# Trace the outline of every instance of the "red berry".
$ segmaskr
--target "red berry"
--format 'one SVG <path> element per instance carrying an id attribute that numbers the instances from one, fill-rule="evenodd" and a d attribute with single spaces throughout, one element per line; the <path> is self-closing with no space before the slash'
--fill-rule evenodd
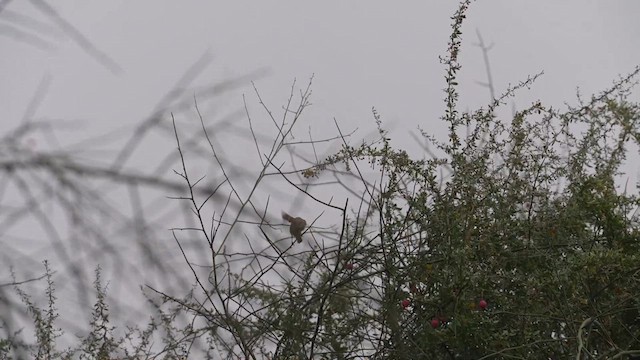
<path id="1" fill-rule="evenodd" d="M 485 310 L 487 308 L 488 304 L 486 300 L 482 299 L 479 301 L 479 305 L 480 309 Z"/>
<path id="2" fill-rule="evenodd" d="M 436 318 L 435 318 L 431 320 L 431 324 L 432 328 L 437 329 L 440 324 L 440 320 Z"/>
<path id="3" fill-rule="evenodd" d="M 345 266 L 346 269 L 349 270 L 353 270 L 354 268 L 354 264 L 352 263 L 346 263 Z"/>
<path id="4" fill-rule="evenodd" d="M 405 299 L 403 300 L 402 300 L 401 304 L 403 308 L 404 309 L 405 309 L 410 306 L 411 302 L 409 299 Z"/>

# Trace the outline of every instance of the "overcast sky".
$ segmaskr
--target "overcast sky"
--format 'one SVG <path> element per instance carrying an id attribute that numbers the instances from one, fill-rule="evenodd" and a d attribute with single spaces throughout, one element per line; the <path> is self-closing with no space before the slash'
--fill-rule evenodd
<path id="1" fill-rule="evenodd" d="M 34 117 L 84 119 L 89 132 L 125 126 L 145 116 L 188 67 L 209 50 L 213 57 L 212 66 L 198 81 L 204 84 L 240 76 L 263 68 L 268 74 L 255 79 L 260 91 L 275 104 L 284 101 L 293 77 L 303 81 L 315 73 L 314 113 L 325 120 L 335 116 L 341 122 L 371 125 L 369 109 L 374 105 L 388 122 L 395 121 L 397 133 L 413 131 L 419 125 L 436 126 L 442 110 L 443 67 L 438 63 L 438 56 L 444 53 L 449 32 L 450 17 L 458 3 L 454 1 L 346 1 L 306 3 L 295 1 L 230 2 L 208 1 L 114 1 L 90 2 L 65 0 L 54 2 L 55 10 L 113 62 L 111 69 L 83 50 L 47 16 L 29 1 L 10 1 L 1 19 L 4 28 L 15 23 L 16 14 L 30 17 L 50 27 L 49 31 L 37 32 L 47 48 L 17 40 L 9 30 L 0 38 L 1 58 L 0 102 L 5 123 L 13 125 L 22 118 L 28 103 L 43 77 L 50 76 L 52 82 Z M 481 1 L 473 3 L 463 30 L 462 80 L 463 104 L 473 107 L 484 104 L 488 97 L 487 90 L 473 81 L 486 81 L 482 53 L 473 44 L 477 42 L 476 29 L 488 44 L 494 44 L 490 57 L 496 91 L 540 71 L 546 72 L 522 102 L 537 98 L 551 102 L 572 101 L 578 85 L 585 94 L 602 89 L 620 74 L 630 72 L 640 59 L 640 48 L 634 46 L 640 32 L 636 16 L 640 11 L 638 1 L 529 1 Z M 242 103 L 239 94 L 251 90 L 245 86 L 228 96 L 228 101 Z M 29 33 L 36 32 L 23 24 L 15 27 Z"/>
<path id="2" fill-rule="evenodd" d="M 347 130 L 358 129 L 357 137 L 366 137 L 375 127 L 370 108 L 377 108 L 397 145 L 416 152 L 418 148 L 409 135 L 420 126 L 443 138 L 446 129 L 439 119 L 443 112 L 444 69 L 437 58 L 446 52 L 452 14 L 458 6 L 456 1 L 272 1 L 94 1 L 60 0 L 43 5 L 38 1 L 16 0 L 4 3 L 0 18 L 0 101 L 2 134 L 27 119 L 50 120 L 54 126 L 62 120 L 81 120 L 53 144 L 37 137 L 33 141 L 37 149 L 50 150 L 120 129 L 124 135 L 151 113 L 168 91 L 199 58 L 212 60 L 190 88 L 188 97 L 198 96 L 197 87 L 240 78 L 238 85 L 207 104 L 205 112 L 215 118 L 241 110 L 243 93 L 252 108 L 259 109 L 251 84 L 252 79 L 267 103 L 277 111 L 285 103 L 294 77 L 302 87 L 314 75 L 312 104 L 295 135 L 302 136 L 309 131 L 318 137 L 335 135 L 334 118 Z M 531 88 L 512 100 L 515 108 L 524 107 L 537 98 L 550 105 L 574 104 L 577 87 L 586 96 L 606 88 L 619 76 L 631 72 L 640 62 L 640 48 L 637 44 L 640 33 L 640 2 L 634 0 L 618 1 L 573 0 L 569 1 L 533 1 L 496 0 L 473 2 L 463 27 L 462 70 L 460 78 L 463 109 L 473 109 L 488 103 L 489 91 L 479 83 L 488 81 L 482 53 L 477 46 L 479 32 L 487 45 L 493 45 L 489 53 L 493 82 L 496 92 L 543 70 L 544 74 Z M 175 151 L 175 143 L 162 138 L 150 142 L 163 152 Z M 39 86 L 47 91 L 32 114 L 26 112 Z M 197 121 L 192 111 L 179 114 L 180 122 Z M 116 152 L 112 152 L 87 154 L 104 160 Z M 40 262 L 48 253 L 41 249 L 34 261 Z M 632 176 L 637 175 L 638 166 L 629 167 Z M 143 166 L 144 159 L 130 165 Z M 151 158 L 156 155 L 152 148 L 147 154 Z"/>

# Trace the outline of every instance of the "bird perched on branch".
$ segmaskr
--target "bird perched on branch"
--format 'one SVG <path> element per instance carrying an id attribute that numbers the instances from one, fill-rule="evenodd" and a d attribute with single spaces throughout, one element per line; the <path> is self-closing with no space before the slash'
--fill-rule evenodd
<path id="1" fill-rule="evenodd" d="M 295 218 L 288 214 L 282 211 L 282 218 L 290 223 L 290 232 L 292 236 L 296 239 L 298 243 L 302 243 L 302 234 L 306 226 L 306 221 L 299 217 L 295 217 Z"/>

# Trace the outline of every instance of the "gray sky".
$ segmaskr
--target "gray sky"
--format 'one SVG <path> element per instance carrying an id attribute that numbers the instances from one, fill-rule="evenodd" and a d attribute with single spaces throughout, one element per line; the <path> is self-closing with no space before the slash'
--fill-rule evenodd
<path id="1" fill-rule="evenodd" d="M 335 117 L 342 122 L 370 125 L 370 106 L 376 106 L 387 121 L 395 121 L 399 133 L 413 130 L 419 124 L 435 126 L 442 109 L 443 68 L 436 58 L 445 51 L 451 15 L 457 4 L 453 1 L 443 2 L 408 1 L 401 4 L 377 1 L 324 2 L 304 5 L 296 1 L 254 2 L 183 1 L 179 2 L 137 1 L 111 1 L 105 2 L 57 1 L 54 6 L 62 16 L 123 69 L 115 76 L 60 31 L 51 31 L 42 36 L 52 49 L 46 51 L 19 42 L 8 36 L 0 37 L 2 78 L 0 88 L 6 123 L 13 125 L 21 118 L 33 93 L 44 76 L 51 75 L 51 88 L 35 116 L 87 120 L 86 131 L 97 132 L 129 124 L 144 116 L 181 74 L 207 50 L 214 56 L 213 65 L 200 81 L 206 83 L 242 75 L 258 69 L 269 69 L 269 75 L 258 79 L 257 84 L 263 95 L 275 105 L 282 102 L 294 77 L 302 81 L 315 73 L 314 111 L 320 118 Z M 617 75 L 631 71 L 640 58 L 639 49 L 632 45 L 640 30 L 635 17 L 640 8 L 636 1 L 581 1 L 483 1 L 473 3 L 464 29 L 463 68 L 463 103 L 473 107 L 484 103 L 488 97 L 487 90 L 473 82 L 485 80 L 484 64 L 479 49 L 473 46 L 477 39 L 475 31 L 480 31 L 486 43 L 495 45 L 490 54 L 496 91 L 543 69 L 546 74 L 524 98 L 531 97 L 553 102 L 573 101 L 576 85 L 586 94 L 607 87 Z M 7 10 L 29 16 L 52 26 L 52 22 L 27 1 L 9 3 Z M 245 87 L 230 95 L 228 101 L 241 103 L 239 94 L 250 90 Z"/>
<path id="2" fill-rule="evenodd" d="M 242 109 L 244 93 L 259 126 L 271 126 L 261 114 L 249 80 L 254 80 L 266 103 L 278 111 L 287 99 L 293 78 L 303 87 L 314 73 L 312 105 L 294 135 L 304 137 L 310 131 L 316 137 L 335 136 L 334 117 L 346 130 L 359 129 L 356 138 L 367 136 L 375 127 L 370 109 L 375 106 L 390 129 L 395 144 L 415 152 L 418 148 L 409 135 L 419 126 L 443 137 L 446 129 L 439 119 L 443 112 L 444 69 L 437 57 L 445 54 L 452 14 L 457 7 L 457 1 L 324 1 L 320 2 L 280 1 L 231 2 L 213 1 L 112 1 L 93 2 L 70 0 L 50 2 L 60 16 L 96 47 L 88 53 L 30 0 L 9 1 L 0 16 L 0 103 L 3 116 L 0 129 L 7 130 L 20 124 L 39 84 L 48 84 L 47 92 L 30 119 L 50 119 L 54 125 L 63 120 L 80 120 L 80 125 L 64 131 L 53 144 L 49 139 L 34 137 L 35 147 L 44 151 L 61 149 L 82 140 L 120 129 L 124 135 L 148 115 L 189 66 L 208 53 L 214 60 L 194 83 L 202 86 L 251 74 L 236 87 L 206 104 L 203 113 L 215 119 Z M 476 82 L 486 82 L 485 62 L 478 46 L 477 30 L 487 44 L 494 44 L 489 54 L 496 93 L 542 70 L 544 74 L 529 91 L 521 91 L 513 102 L 516 107 L 524 107 L 537 98 L 551 105 L 574 104 L 577 86 L 586 97 L 607 87 L 620 75 L 628 74 L 640 61 L 640 47 L 635 46 L 640 32 L 640 1 L 616 1 L 575 0 L 569 1 L 496 1 L 473 2 L 463 29 L 462 71 L 460 75 L 461 104 L 471 110 L 488 102 L 489 90 Z M 149 139 L 147 155 L 131 160 L 127 166 L 143 166 L 158 154 L 174 152 L 176 144 L 166 137 Z M 105 148 L 98 143 L 78 151 L 82 157 L 104 161 L 110 160 L 123 143 L 116 141 Z M 194 112 L 184 111 L 177 117 L 184 124 L 198 125 Z M 33 260 L 39 263 L 50 251 L 40 246 Z M 227 154 L 243 154 L 246 148 L 229 144 Z M 637 176 L 637 166 L 629 167 L 630 175 Z M 38 34 L 36 38 L 16 38 L 25 34 Z M 29 231 L 27 223 L 13 232 Z M 243 117 L 239 125 L 247 126 Z"/>

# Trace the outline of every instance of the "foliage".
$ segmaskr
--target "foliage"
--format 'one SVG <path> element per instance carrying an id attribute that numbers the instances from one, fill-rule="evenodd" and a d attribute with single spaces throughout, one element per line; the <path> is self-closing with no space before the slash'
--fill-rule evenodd
<path id="1" fill-rule="evenodd" d="M 74 357 L 91 359 L 136 358 L 153 355 L 169 359 L 193 356 L 205 357 L 295 359 L 314 358 L 445 359 L 534 358 L 539 359 L 580 358 L 609 359 L 640 354 L 640 232 L 637 214 L 640 198 L 615 187 L 630 142 L 640 146 L 639 107 L 627 99 L 640 68 L 581 105 L 562 112 L 537 101 L 505 121 L 497 113 L 516 92 L 532 85 L 539 74 L 513 86 L 482 109 L 460 112 L 457 76 L 460 67 L 462 24 L 471 1 L 463 1 L 454 15 L 447 56 L 441 59 L 446 68 L 445 111 L 442 119 L 449 127 L 448 141 L 442 143 L 423 131 L 423 135 L 443 156 L 415 160 L 406 151 L 392 147 L 379 113 L 372 111 L 381 137 L 376 142 L 352 146 L 339 128 L 342 150 L 308 167 L 287 172 L 276 163 L 280 151 L 294 147 L 288 142 L 294 125 L 309 104 L 310 86 L 301 92 L 299 105 L 292 107 L 293 89 L 280 124 L 264 106 L 278 130 L 249 194 L 241 197 L 198 112 L 212 154 L 225 179 L 212 193 L 225 191 L 240 204 L 238 212 L 229 216 L 227 205 L 207 226 L 205 207 L 212 195 L 199 201 L 183 155 L 178 130 L 174 127 L 183 169 L 177 173 L 188 186 L 188 194 L 178 199 L 190 204 L 198 226 L 174 229 L 175 242 L 193 276 L 194 290 L 185 297 L 151 288 L 161 300 L 149 300 L 156 313 L 146 329 L 130 329 L 119 339 L 109 321 L 109 311 L 98 268 L 94 285 L 97 295 L 89 331 L 78 348 L 57 351 L 55 340 L 62 334 L 54 325 L 57 315 L 50 271 L 46 267 L 48 309 L 39 309 L 21 289 L 17 290 L 36 323 L 36 344 L 28 347 L 36 358 Z M 274 175 L 285 179 L 295 189 L 326 210 L 341 213 L 342 223 L 330 231 L 311 225 L 305 236 L 313 248 L 304 251 L 280 245 L 288 239 L 276 239 L 278 223 L 257 209 L 253 201 L 263 180 Z M 294 173 L 311 180 L 328 174 L 360 179 L 361 189 L 346 188 L 361 198 L 356 207 L 333 205 L 288 179 Z M 259 218 L 254 224 L 269 247 L 246 254 L 240 269 L 232 261 L 242 254 L 228 250 L 228 238 L 239 237 L 240 215 L 248 212 Z M 209 250 L 211 263 L 203 270 L 194 265 L 178 234 L 182 231 L 195 231 Z M 0 340 L 0 355 L 6 356 L 18 342 L 8 339 Z M 152 347 L 154 334 L 161 334 L 163 349 L 155 353 Z M 378 178 L 371 180 L 362 175 L 366 166 L 377 171 Z M 196 342 L 204 348 L 202 355 L 193 355 Z M 191 322 L 180 323 L 179 314 L 191 316 Z"/>

